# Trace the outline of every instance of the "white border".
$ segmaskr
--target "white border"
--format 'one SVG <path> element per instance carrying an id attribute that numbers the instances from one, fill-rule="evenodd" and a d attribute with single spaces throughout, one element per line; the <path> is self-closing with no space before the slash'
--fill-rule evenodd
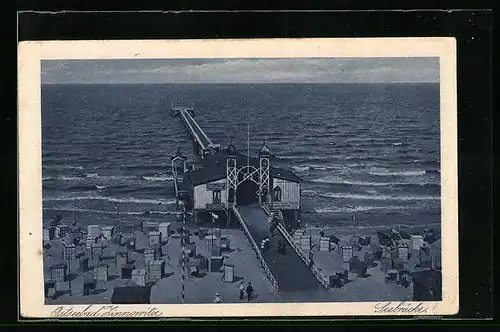
<path id="1" fill-rule="evenodd" d="M 441 190 L 443 298 L 441 302 L 424 302 L 427 312 L 416 315 L 439 315 L 456 314 L 459 308 L 458 291 L 458 202 L 456 60 L 456 42 L 454 38 L 440 38 L 383 38 L 295 39 L 195 40 L 77 41 L 55 41 L 21 42 L 18 47 L 18 82 L 19 194 L 20 292 L 21 316 L 33 318 L 54 317 L 51 313 L 60 305 L 44 305 L 42 238 L 41 115 L 41 76 L 40 63 L 42 59 L 116 59 L 191 58 L 272 58 L 349 57 L 440 57 Z M 161 317 L 270 316 L 342 316 L 388 315 L 377 311 L 372 302 L 335 302 L 337 303 L 224 304 L 214 305 L 206 304 L 120 305 L 119 310 L 125 312 L 157 308 Z M 64 305 L 64 310 L 71 308 L 74 312 L 83 311 L 88 305 Z M 102 305 L 94 305 L 86 311 L 97 311 Z M 404 313 L 389 313 L 393 315 L 407 315 Z"/>

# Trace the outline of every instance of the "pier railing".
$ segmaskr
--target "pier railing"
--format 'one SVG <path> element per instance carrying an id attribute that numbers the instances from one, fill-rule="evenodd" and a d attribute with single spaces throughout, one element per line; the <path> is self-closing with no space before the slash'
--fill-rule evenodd
<path id="1" fill-rule="evenodd" d="M 251 235 L 244 221 L 239 212 L 235 206 L 233 206 L 233 210 L 235 215 L 239 221 L 244 231 L 252 246 L 252 248 L 255 252 L 265 272 L 266 276 L 267 276 L 276 292 L 280 291 L 279 290 L 279 285 L 264 259 L 257 244 Z"/>
<path id="2" fill-rule="evenodd" d="M 309 267 L 311 262 L 310 258 L 305 253 L 295 242 L 293 238 L 283 226 L 280 222 L 277 226 L 277 228 L 282 235 L 287 241 L 304 263 Z M 326 277 L 322 275 L 315 265 L 313 265 L 309 268 L 315 277 L 325 289 L 330 289 L 329 281 Z M 264 211 L 271 217 L 272 213 L 266 205 L 262 205 Z M 283 214 L 279 210 L 281 218 Z"/>
<path id="3" fill-rule="evenodd" d="M 180 110 L 181 117 L 182 117 L 190 132 L 193 136 L 202 149 L 206 149 L 212 146 L 213 145 L 210 139 L 206 134 L 199 126 L 198 124 L 188 112 L 184 110 Z"/>

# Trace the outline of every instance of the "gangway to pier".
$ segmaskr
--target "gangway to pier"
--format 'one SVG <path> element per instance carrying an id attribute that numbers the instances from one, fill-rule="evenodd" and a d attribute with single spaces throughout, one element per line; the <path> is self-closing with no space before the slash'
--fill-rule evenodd
<path id="1" fill-rule="evenodd" d="M 268 237 L 270 238 L 271 249 L 266 251 L 262 251 L 262 255 L 278 284 L 280 291 L 286 292 L 305 291 L 303 290 L 314 291 L 325 291 L 311 271 L 292 248 L 288 248 L 287 252 L 285 255 L 278 253 L 277 247 L 280 240 L 286 240 L 279 231 L 276 230 L 274 236 L 270 237 L 269 223 L 267 215 L 259 204 L 245 206 L 241 206 L 237 208 L 239 214 L 243 220 L 256 243 L 260 244 L 262 240 Z"/>
<path id="2" fill-rule="evenodd" d="M 172 109 L 178 112 L 189 132 L 192 137 L 200 148 L 200 153 L 202 157 L 209 152 L 211 148 L 215 146 L 207 135 L 200 127 L 196 121 L 193 118 L 192 114 L 189 111 L 192 109 L 182 107 L 172 108 Z"/>

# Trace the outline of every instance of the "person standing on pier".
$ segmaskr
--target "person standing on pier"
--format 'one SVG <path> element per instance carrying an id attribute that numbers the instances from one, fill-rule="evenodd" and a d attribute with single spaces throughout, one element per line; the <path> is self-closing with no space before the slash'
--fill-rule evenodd
<path id="1" fill-rule="evenodd" d="M 309 268 L 313 268 L 312 267 L 314 264 L 314 259 L 313 261 L 314 256 L 312 251 L 309 251 Z"/>
<path id="2" fill-rule="evenodd" d="M 240 300 L 244 299 L 244 295 L 245 289 L 244 282 L 243 280 L 240 284 L 239 289 L 239 296 Z"/>
<path id="3" fill-rule="evenodd" d="M 324 229 L 325 228 L 321 228 L 320 233 L 319 233 L 321 237 L 324 237 L 325 234 Z"/>
<path id="4" fill-rule="evenodd" d="M 218 293 L 216 293 L 213 303 L 222 303 L 222 301 L 220 297 L 220 294 Z"/>
<path id="5" fill-rule="evenodd" d="M 252 297 L 254 290 L 252 285 L 250 281 L 246 289 L 247 294 L 247 298 L 248 302 L 252 299 Z"/>

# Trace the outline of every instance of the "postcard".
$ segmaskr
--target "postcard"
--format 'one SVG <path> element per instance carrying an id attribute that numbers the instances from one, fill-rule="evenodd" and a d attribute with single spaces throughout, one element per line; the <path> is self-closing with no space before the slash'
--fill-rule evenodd
<path id="1" fill-rule="evenodd" d="M 20 301 L 22 317 L 61 319 L 197 317 L 334 316 L 406 316 L 450 315 L 458 312 L 458 249 L 456 44 L 454 38 L 323 38 L 315 39 L 21 41 L 18 64 Z"/>

